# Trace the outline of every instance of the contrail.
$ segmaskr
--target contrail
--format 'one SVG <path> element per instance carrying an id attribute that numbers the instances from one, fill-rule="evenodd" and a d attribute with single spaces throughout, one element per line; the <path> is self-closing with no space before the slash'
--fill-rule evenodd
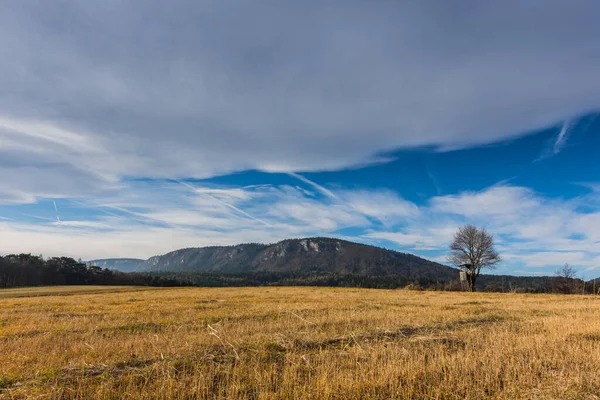
<path id="1" fill-rule="evenodd" d="M 363 216 L 370 216 L 350 202 L 341 198 L 326 188 L 308 179 L 303 176 L 296 173 L 291 172 L 287 174 L 313 187 L 326 196 L 334 200 L 334 203 L 342 204 L 343 206 L 348 207 L 357 213 Z"/>
<path id="2" fill-rule="evenodd" d="M 206 192 L 201 193 L 205 195 L 227 207 L 247 217 L 248 218 L 263 224 L 269 227 L 274 226 L 262 220 L 251 215 L 235 206 L 224 201 Z M 198 193 L 198 188 L 194 187 L 194 186 L 182 181 L 173 180 L 187 187 L 192 189 Z"/>
<path id="3" fill-rule="evenodd" d="M 53 200 L 54 207 L 56 212 L 56 218 L 59 223 L 61 222 L 59 215 L 59 214 L 56 202 Z"/>
<path id="4" fill-rule="evenodd" d="M 101 208 L 105 206 L 98 204 L 91 204 L 93 205 L 87 204 L 76 200 L 70 199 L 71 202 L 87 208 L 96 208 L 101 212 L 121 219 L 125 219 L 120 215 L 109 211 L 103 210 L 105 209 Z"/>
<path id="5" fill-rule="evenodd" d="M 236 207 L 211 195 L 207 193 L 203 193 L 213 199 L 245 216 L 251 219 L 261 223 L 267 226 L 272 227 L 272 225 L 260 219 L 255 217 Z"/>
<path id="6" fill-rule="evenodd" d="M 558 154 L 563 148 L 566 143 L 567 140 L 569 135 L 571 126 L 571 122 L 570 120 L 566 120 L 563 124 L 560 132 L 554 145 L 553 150 L 554 154 Z"/>
<path id="7" fill-rule="evenodd" d="M 436 191 L 439 196 L 442 192 L 441 188 L 437 179 L 431 171 L 432 170 L 427 169 L 428 176 L 430 179 Z"/>
<path id="8" fill-rule="evenodd" d="M 54 218 L 50 218 L 42 216 L 39 216 L 25 213 L 21 213 L 19 214 L 28 217 L 44 220 L 49 221 L 55 221 L 55 219 Z"/>
<path id="9" fill-rule="evenodd" d="M 326 196 L 334 199 L 338 199 L 338 196 L 337 196 L 332 192 L 326 188 L 296 173 L 290 172 L 287 174 L 313 187 Z"/>
<path id="10" fill-rule="evenodd" d="M 156 218 L 150 217 L 146 215 L 129 210 L 125 208 L 108 204 L 94 203 L 96 204 L 88 204 L 74 200 L 70 200 L 73 202 L 82 206 L 90 208 L 97 208 L 101 212 L 105 214 L 110 215 L 121 219 L 128 220 L 121 215 L 108 211 L 103 208 L 113 209 L 133 216 L 138 218 L 132 218 L 133 220 L 144 223 L 149 220 L 158 222 L 172 227 L 174 224 L 167 223 L 161 220 Z"/>
<path id="11" fill-rule="evenodd" d="M 581 118 L 572 118 L 564 121 L 561 127 L 561 129 L 552 147 L 547 145 L 543 150 L 539 157 L 532 161 L 532 163 L 535 163 L 556 155 L 562 151 L 566 144 L 573 129 L 577 128 L 579 123 L 581 122 Z M 581 130 L 582 134 L 590 125 L 589 121 L 585 128 Z M 592 124 L 595 118 L 595 117 L 591 120 Z"/>

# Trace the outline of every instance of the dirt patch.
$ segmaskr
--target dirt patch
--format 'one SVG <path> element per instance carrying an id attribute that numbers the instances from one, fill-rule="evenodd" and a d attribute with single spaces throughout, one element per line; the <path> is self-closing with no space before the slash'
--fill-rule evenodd
<path id="1" fill-rule="evenodd" d="M 467 302 L 455 303 L 455 305 L 480 305 L 493 304 L 492 302 L 486 301 L 469 301 Z"/>
<path id="2" fill-rule="evenodd" d="M 91 313 L 87 314 L 79 313 L 58 313 L 50 315 L 53 318 L 76 318 L 87 317 L 94 318 L 99 317 L 103 317 L 107 314 L 99 313 Z"/>
<path id="3" fill-rule="evenodd" d="M 468 318 L 450 322 L 446 325 L 447 329 L 451 329 L 462 326 L 466 326 L 470 325 L 477 326 L 481 325 L 492 324 L 505 321 L 507 319 L 505 316 L 497 315 L 488 315 L 490 316 Z"/>
<path id="4" fill-rule="evenodd" d="M 421 327 L 407 327 L 392 331 L 388 330 L 384 330 L 375 332 L 334 337 L 320 340 L 304 340 L 296 339 L 287 345 L 297 349 L 311 350 L 333 348 L 343 348 L 349 346 L 361 345 L 361 343 L 393 341 L 410 339 L 418 337 L 424 337 L 428 340 L 435 341 L 442 343 L 461 345 L 462 341 L 454 341 L 454 339 L 442 337 L 432 337 L 433 334 L 466 326 L 478 326 L 502 322 L 506 319 L 501 316 L 488 316 L 479 318 L 472 318 L 450 322 L 445 324 Z"/>

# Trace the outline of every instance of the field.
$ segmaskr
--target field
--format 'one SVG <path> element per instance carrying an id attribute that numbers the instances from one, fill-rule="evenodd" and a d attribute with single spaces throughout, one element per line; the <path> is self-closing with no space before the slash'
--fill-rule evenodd
<path id="1" fill-rule="evenodd" d="M 343 399 L 390 398 L 423 399 L 600 399 L 600 297 L 581 296 L 463 293 L 321 288 L 188 288 L 160 289 L 138 288 L 64 287 L 0 291 L 0 398 L 104 398 Z"/>

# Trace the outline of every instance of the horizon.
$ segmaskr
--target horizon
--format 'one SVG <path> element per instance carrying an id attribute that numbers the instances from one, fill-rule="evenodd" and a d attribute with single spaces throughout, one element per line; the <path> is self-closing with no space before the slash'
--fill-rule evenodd
<path id="1" fill-rule="evenodd" d="M 258 245 L 268 247 L 287 241 L 299 240 L 297 241 L 308 240 L 327 239 L 345 241 L 349 243 L 376 247 L 384 250 L 402 253 L 422 258 L 428 261 L 436 263 L 455 269 L 459 271 L 459 267 L 445 261 L 436 261 L 428 259 L 424 257 L 417 256 L 411 253 L 407 253 L 391 248 L 383 246 L 370 245 L 365 243 L 350 241 L 331 236 L 320 236 L 316 237 L 304 237 L 288 238 L 275 242 L 254 242 L 240 243 L 229 245 L 216 245 L 197 247 L 187 247 L 170 250 L 164 253 L 153 255 L 147 258 L 119 257 L 110 257 L 84 260 L 80 261 L 87 264 L 95 262 L 117 260 L 126 260 L 147 261 L 155 257 L 159 257 L 183 250 L 196 249 L 233 247 L 247 245 Z M 552 271 L 547 274 L 526 275 L 514 274 L 497 274 L 495 266 L 494 268 L 486 268 L 482 271 L 482 275 L 512 276 L 517 277 L 549 277 L 556 276 L 557 272 Z M 44 259 L 49 259 L 40 253 L 38 256 Z M 592 280 L 600 279 L 600 277 L 593 277 Z M 7 254 L 0 254 L 0 257 L 9 255 Z M 580 271 L 574 270 L 575 274 Z M 581 277 L 576 277 L 582 279 L 588 279 Z M 23 253 L 27 255 L 32 253 Z"/>
<path id="2" fill-rule="evenodd" d="M 483 227 L 494 236 L 503 261 L 491 274 L 530 276 L 550 275 L 567 262 L 586 279 L 600 277 L 600 93 L 599 2 L 585 0 L 572 3 L 512 0 L 475 6 L 463 1 L 450 7 L 440 0 L 428 4 L 340 2 L 291 4 L 257 1 L 252 4 L 181 2 L 175 7 L 153 0 L 132 7 L 114 2 L 75 2 L 29 4 L 10 0 L 0 5 L 0 85 L 0 254 L 27 253 L 86 259 L 147 258 L 183 248 L 256 242 L 272 243 L 291 238 L 332 237 L 407 253 L 443 264 L 454 232 L 465 223 Z"/>

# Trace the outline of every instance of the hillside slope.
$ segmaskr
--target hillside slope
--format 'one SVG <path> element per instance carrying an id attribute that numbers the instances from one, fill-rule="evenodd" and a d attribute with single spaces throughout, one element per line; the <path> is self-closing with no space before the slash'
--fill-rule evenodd
<path id="1" fill-rule="evenodd" d="M 368 276 L 396 276 L 408 279 L 424 279 L 444 281 L 458 278 L 457 270 L 416 256 L 376 247 L 330 238 L 309 238 L 307 239 L 288 239 L 272 245 L 256 244 L 245 244 L 233 246 L 222 246 L 182 249 L 159 256 L 155 256 L 140 264 L 136 270 L 143 272 L 159 272 L 164 271 L 175 272 L 192 271 L 237 273 L 242 272 L 271 272 L 308 274 L 313 273 L 349 274 Z"/>

